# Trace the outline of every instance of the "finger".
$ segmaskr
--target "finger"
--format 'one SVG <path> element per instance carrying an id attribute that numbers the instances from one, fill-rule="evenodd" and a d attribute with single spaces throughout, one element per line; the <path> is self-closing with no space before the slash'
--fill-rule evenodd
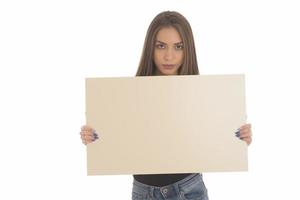
<path id="1" fill-rule="evenodd" d="M 239 131 L 241 131 L 245 129 L 246 127 L 246 125 L 242 125 L 238 130 Z"/>
<path id="2" fill-rule="evenodd" d="M 247 129 L 251 129 L 251 124 L 245 124 L 241 126 L 240 129 L 240 130 Z"/>
<path id="3" fill-rule="evenodd" d="M 242 130 L 251 130 L 251 125 L 246 125 L 244 126 L 243 126 L 239 129 Z"/>
<path id="4" fill-rule="evenodd" d="M 97 139 L 93 138 L 95 139 L 87 139 L 86 142 L 89 143 L 95 142 Z"/>
<path id="5" fill-rule="evenodd" d="M 89 139 L 95 137 L 93 134 L 82 134 L 80 135 L 81 139 Z"/>
<path id="6" fill-rule="evenodd" d="M 81 131 L 80 134 L 83 135 L 91 135 L 89 136 L 95 135 L 95 133 L 90 131 Z"/>
<path id="7" fill-rule="evenodd" d="M 81 139 L 88 140 L 94 140 L 99 139 L 99 138 L 98 134 L 89 132 L 81 132 L 80 135 L 81 135 Z"/>
<path id="8" fill-rule="evenodd" d="M 95 138 L 93 135 L 81 135 L 81 139 L 86 140 L 91 140 Z"/>
<path id="9" fill-rule="evenodd" d="M 87 141 L 86 139 L 87 143 L 91 143 L 96 140 L 92 139 L 87 139 Z"/>
<path id="10" fill-rule="evenodd" d="M 251 130 L 252 132 L 251 127 L 247 127 L 249 126 L 241 128 L 240 129 L 241 134 L 243 132 L 251 132 Z"/>
<path id="11" fill-rule="evenodd" d="M 91 127 L 87 125 L 85 125 L 81 127 L 82 132 L 83 131 L 87 131 L 94 132 L 95 130 Z"/>
<path id="12" fill-rule="evenodd" d="M 94 139 L 94 136 L 92 135 L 82 135 L 80 136 L 82 140 L 90 140 Z"/>
<path id="13" fill-rule="evenodd" d="M 243 138 L 252 137 L 252 132 L 250 131 L 239 131 L 235 133 L 236 137 L 241 138 L 239 139 Z"/>
<path id="14" fill-rule="evenodd" d="M 239 137 L 251 137 L 252 136 L 252 132 L 247 130 L 248 131 L 240 131 Z"/>

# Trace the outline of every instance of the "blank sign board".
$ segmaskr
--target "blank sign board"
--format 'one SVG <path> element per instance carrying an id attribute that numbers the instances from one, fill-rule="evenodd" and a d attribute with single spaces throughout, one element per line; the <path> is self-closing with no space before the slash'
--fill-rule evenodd
<path id="1" fill-rule="evenodd" d="M 244 75 L 181 75 L 179 76 L 155 76 L 108 78 L 86 78 L 86 112 L 87 124 L 96 129 L 99 136 L 98 140 L 87 145 L 87 161 L 88 175 L 139 174 L 184 173 L 238 171 L 247 171 L 247 144 L 235 137 L 236 130 L 242 125 L 246 123 L 245 98 L 245 81 Z"/>

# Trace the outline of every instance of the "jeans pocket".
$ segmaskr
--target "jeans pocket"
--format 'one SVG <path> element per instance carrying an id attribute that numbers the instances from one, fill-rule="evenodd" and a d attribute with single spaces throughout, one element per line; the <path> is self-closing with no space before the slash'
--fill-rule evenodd
<path id="1" fill-rule="evenodd" d="M 135 192 L 132 192 L 132 200 L 142 200 L 143 198 L 143 196 L 142 195 Z"/>
<path id="2" fill-rule="evenodd" d="M 137 193 L 136 192 L 132 192 L 132 200 L 150 200 L 151 199 L 149 195 Z"/>
<path id="3" fill-rule="evenodd" d="M 201 181 L 199 182 L 196 183 L 198 184 L 192 185 L 194 186 L 190 188 L 190 190 L 181 191 L 181 198 L 184 200 L 208 200 L 207 190 L 203 182 Z"/>

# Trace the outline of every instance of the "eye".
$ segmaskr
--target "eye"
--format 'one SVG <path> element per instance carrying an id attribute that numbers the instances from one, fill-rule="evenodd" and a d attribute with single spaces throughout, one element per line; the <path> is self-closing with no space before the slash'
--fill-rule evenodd
<path id="1" fill-rule="evenodd" d="M 160 49 L 164 49 L 165 47 L 165 45 L 163 44 L 156 44 L 156 48 Z"/>
<path id="2" fill-rule="evenodd" d="M 184 49 L 183 48 L 183 44 L 177 44 L 179 45 L 175 45 L 175 49 L 178 50 Z"/>

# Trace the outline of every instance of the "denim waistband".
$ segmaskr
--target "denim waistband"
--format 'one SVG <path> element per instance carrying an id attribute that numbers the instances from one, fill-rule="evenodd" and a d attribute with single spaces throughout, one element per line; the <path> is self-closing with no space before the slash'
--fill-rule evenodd
<path id="1" fill-rule="evenodd" d="M 202 174 L 197 173 L 193 173 L 195 174 L 192 174 L 179 181 L 172 184 L 160 187 L 148 185 L 141 183 L 134 179 L 133 184 L 133 192 L 135 192 L 141 194 L 148 194 L 153 197 L 153 193 L 156 191 L 160 191 L 162 193 L 166 193 L 166 191 L 172 191 L 172 193 L 180 194 L 181 191 L 190 189 L 187 189 L 199 181 L 203 180 L 202 179 Z"/>

